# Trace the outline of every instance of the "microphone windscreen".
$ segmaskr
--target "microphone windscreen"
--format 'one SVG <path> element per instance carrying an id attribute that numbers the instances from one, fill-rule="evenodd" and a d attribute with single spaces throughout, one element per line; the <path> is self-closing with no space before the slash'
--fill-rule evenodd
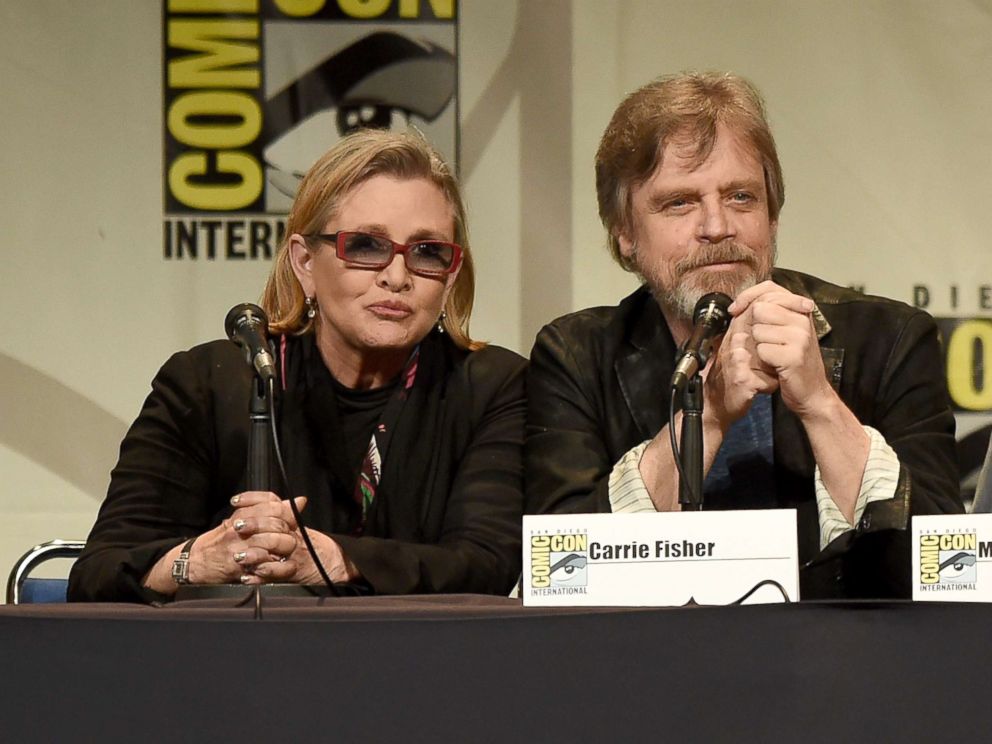
<path id="1" fill-rule="evenodd" d="M 267 330 L 268 324 L 267 316 L 262 308 L 252 303 L 241 303 L 231 308 L 225 319 L 225 330 L 228 337 L 237 342 L 236 335 L 237 328 L 244 322 L 260 324 L 263 330 Z"/>
<path id="2" fill-rule="evenodd" d="M 702 323 L 715 328 L 722 333 L 730 323 L 729 307 L 732 302 L 731 298 L 724 293 L 714 292 L 705 295 L 699 299 L 694 308 L 693 316 L 695 324 Z"/>

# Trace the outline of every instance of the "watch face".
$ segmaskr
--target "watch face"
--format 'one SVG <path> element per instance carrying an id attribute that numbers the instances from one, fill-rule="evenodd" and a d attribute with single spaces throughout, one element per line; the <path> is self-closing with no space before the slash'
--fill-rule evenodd
<path id="1" fill-rule="evenodd" d="M 188 561 L 183 559 L 177 559 L 173 561 L 172 572 L 172 579 L 178 584 L 183 584 L 188 583 Z"/>

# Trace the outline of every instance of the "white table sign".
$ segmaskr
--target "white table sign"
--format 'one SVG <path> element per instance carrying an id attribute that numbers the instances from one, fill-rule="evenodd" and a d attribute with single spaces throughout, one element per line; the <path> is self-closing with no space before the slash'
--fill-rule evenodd
<path id="1" fill-rule="evenodd" d="M 913 599 L 919 601 L 992 602 L 992 514 L 964 514 L 916 516 L 912 517 L 912 565 Z"/>
<path id="2" fill-rule="evenodd" d="M 701 605 L 733 604 L 752 591 L 745 604 L 795 601 L 799 599 L 796 511 L 790 509 L 669 513 L 524 515 L 523 521 L 523 604 L 533 606 L 681 606 L 692 600 Z"/>

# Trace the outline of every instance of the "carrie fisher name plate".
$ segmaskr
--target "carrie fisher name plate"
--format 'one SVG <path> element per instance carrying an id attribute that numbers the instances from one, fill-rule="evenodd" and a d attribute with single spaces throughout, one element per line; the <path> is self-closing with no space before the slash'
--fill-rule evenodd
<path id="1" fill-rule="evenodd" d="M 751 604 L 795 601 L 799 599 L 797 530 L 795 509 L 664 513 L 526 515 L 523 520 L 523 603 L 530 606 L 681 606 L 693 602 L 702 605 Z"/>

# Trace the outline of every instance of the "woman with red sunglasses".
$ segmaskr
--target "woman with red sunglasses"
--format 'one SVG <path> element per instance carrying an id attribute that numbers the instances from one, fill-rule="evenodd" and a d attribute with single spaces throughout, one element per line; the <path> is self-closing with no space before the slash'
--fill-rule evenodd
<path id="1" fill-rule="evenodd" d="M 418 135 L 366 130 L 348 136 L 316 162 L 303 179 L 288 218 L 286 234 L 263 295 L 275 372 L 272 380 L 275 429 L 286 476 L 275 470 L 271 488 L 250 490 L 246 474 L 249 436 L 248 406 L 256 379 L 238 347 L 224 339 L 174 355 L 158 373 L 143 409 L 124 440 L 108 494 L 83 552 L 70 574 L 69 599 L 84 601 L 162 601 L 184 584 L 332 584 L 374 593 L 464 592 L 506 594 L 519 574 L 525 360 L 510 351 L 473 341 L 467 331 L 475 287 L 463 205 L 454 175 L 435 151 Z"/>

